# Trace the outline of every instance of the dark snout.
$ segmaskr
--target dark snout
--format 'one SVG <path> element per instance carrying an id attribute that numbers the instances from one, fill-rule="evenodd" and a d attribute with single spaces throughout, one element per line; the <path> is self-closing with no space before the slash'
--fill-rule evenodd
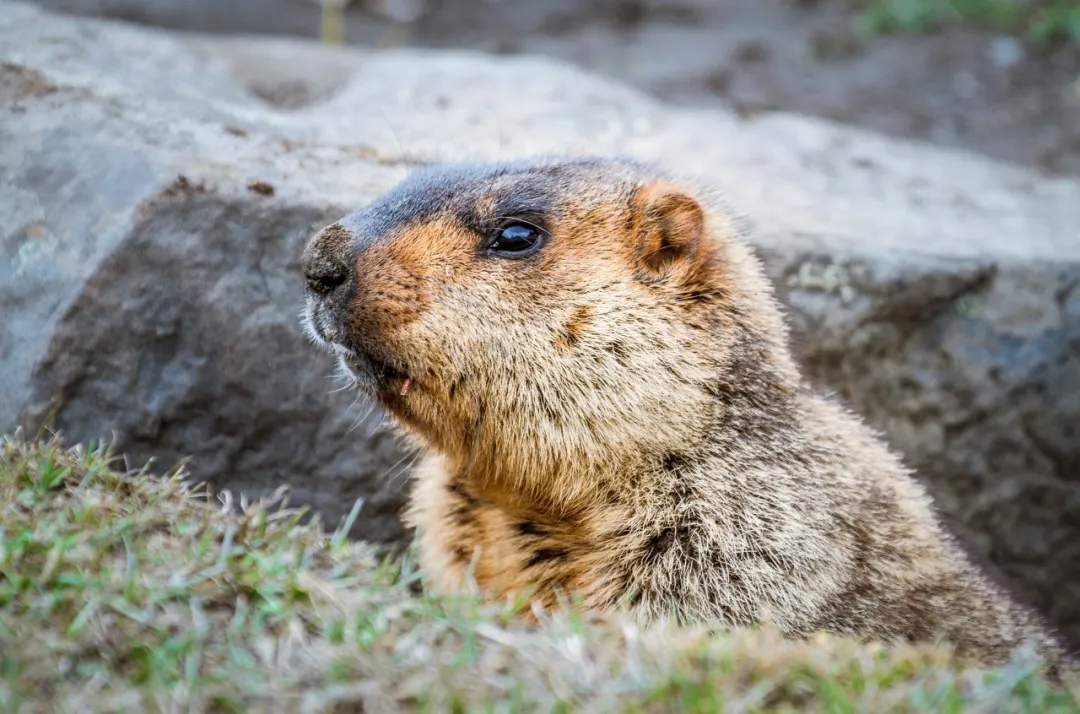
<path id="1" fill-rule="evenodd" d="M 321 230 L 310 239 L 301 257 L 301 267 L 305 278 L 308 291 L 313 295 L 320 298 L 327 298 L 349 282 L 351 270 L 350 241 L 350 232 L 337 222 Z"/>
<path id="2" fill-rule="evenodd" d="M 355 271 L 352 266 L 350 232 L 338 222 L 321 230 L 310 239 L 301 256 L 301 268 L 305 278 L 308 296 L 304 319 L 304 323 L 310 337 L 325 346 L 341 345 L 344 337 L 344 323 L 348 305 L 355 290 Z"/>
<path id="3" fill-rule="evenodd" d="M 408 374 L 399 360 L 395 360 L 387 343 L 387 327 L 395 322 L 393 310 L 380 309 L 379 300 L 374 296 L 385 294 L 378 274 L 369 269 L 381 262 L 365 250 L 363 242 L 355 239 L 352 231 L 337 222 L 313 236 L 302 254 L 301 267 L 305 278 L 308 296 L 304 324 L 310 336 L 339 357 L 353 375 L 357 386 L 373 391 L 379 396 L 399 391 L 408 386 Z"/>

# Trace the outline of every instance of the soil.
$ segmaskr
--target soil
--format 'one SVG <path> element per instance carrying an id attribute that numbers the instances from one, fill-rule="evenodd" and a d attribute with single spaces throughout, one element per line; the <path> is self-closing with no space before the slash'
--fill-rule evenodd
<path id="1" fill-rule="evenodd" d="M 886 133 L 970 150 L 1053 174 L 1080 175 L 1080 46 L 1028 47 L 1013 38 L 965 26 L 922 35 L 879 36 L 862 45 L 852 40 L 853 0 L 515 0 L 352 0 L 346 12 L 346 38 L 358 45 L 468 48 L 499 53 L 530 53 L 555 57 L 622 80 L 669 102 L 686 105 L 727 105 L 747 115 L 770 111 L 788 111 L 824 117 Z M 227 33 L 268 33 L 317 36 L 320 26 L 317 0 L 79 0 L 36 0 L 54 9 L 133 20 L 172 28 Z M 395 15 L 406 20 L 393 25 L 386 17 Z"/>

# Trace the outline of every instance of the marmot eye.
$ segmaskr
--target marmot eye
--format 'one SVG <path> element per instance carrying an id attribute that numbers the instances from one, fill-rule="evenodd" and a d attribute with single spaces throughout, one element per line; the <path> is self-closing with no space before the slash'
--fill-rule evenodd
<path id="1" fill-rule="evenodd" d="M 537 228 L 521 223 L 514 223 L 503 227 L 497 231 L 495 241 L 489 246 L 489 250 L 502 254 L 508 257 L 520 257 L 526 254 L 530 254 L 538 248 L 542 242 L 543 235 Z"/>

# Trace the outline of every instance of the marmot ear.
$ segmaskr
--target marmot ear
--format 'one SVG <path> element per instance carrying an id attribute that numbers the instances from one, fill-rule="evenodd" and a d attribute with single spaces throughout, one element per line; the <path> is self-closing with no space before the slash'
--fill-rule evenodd
<path id="1" fill-rule="evenodd" d="M 658 272 L 681 263 L 692 263 L 696 261 L 706 239 L 705 212 L 699 202 L 684 189 L 666 181 L 660 181 L 641 186 L 635 191 L 631 201 L 631 210 L 634 216 L 636 251 L 643 267 L 652 272 Z"/>

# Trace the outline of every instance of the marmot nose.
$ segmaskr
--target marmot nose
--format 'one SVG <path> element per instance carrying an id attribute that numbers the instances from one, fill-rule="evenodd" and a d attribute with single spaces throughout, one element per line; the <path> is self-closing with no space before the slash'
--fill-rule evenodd
<path id="1" fill-rule="evenodd" d="M 349 276 L 347 232 L 336 224 L 316 234 L 310 241 L 305 249 L 301 260 L 301 264 L 308 290 L 315 295 L 326 297 L 347 281 Z"/>
<path id="2" fill-rule="evenodd" d="M 305 277 L 308 290 L 317 295 L 324 297 L 330 294 L 338 287 L 346 281 L 347 274 L 344 270 L 329 272 L 310 272 L 305 270 Z"/>

